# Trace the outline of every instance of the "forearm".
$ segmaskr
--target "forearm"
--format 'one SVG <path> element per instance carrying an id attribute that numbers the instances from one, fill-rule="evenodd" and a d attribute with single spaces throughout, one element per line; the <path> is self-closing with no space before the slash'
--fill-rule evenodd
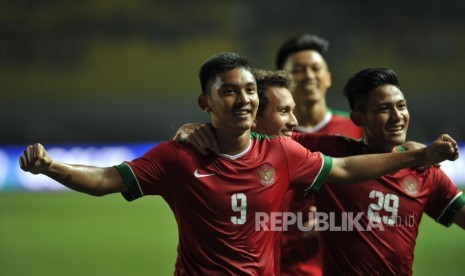
<path id="1" fill-rule="evenodd" d="M 80 192 L 96 196 L 102 196 L 106 194 L 125 191 L 125 187 L 121 178 L 121 177 L 115 168 L 110 167 L 106 168 L 80 165 L 71 165 L 58 162 L 53 162 L 48 170 L 44 174 L 71 189 Z"/>
<path id="2" fill-rule="evenodd" d="M 421 165 L 424 158 L 422 150 L 412 150 L 412 151 L 397 153 L 371 154 L 362 155 L 343 158 L 333 158 L 333 166 L 327 181 L 333 183 L 354 183 L 378 178 L 382 176 L 399 170 L 405 168 Z"/>

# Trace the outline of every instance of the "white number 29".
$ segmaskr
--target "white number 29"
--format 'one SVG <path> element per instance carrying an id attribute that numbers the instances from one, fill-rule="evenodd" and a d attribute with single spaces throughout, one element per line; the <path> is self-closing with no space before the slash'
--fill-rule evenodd
<path id="1" fill-rule="evenodd" d="M 399 197 L 394 194 L 384 194 L 380 191 L 372 190 L 369 195 L 369 198 L 374 199 L 378 198 L 377 203 L 370 203 L 368 210 L 367 215 L 369 219 L 377 223 L 383 222 L 384 224 L 392 226 L 396 223 L 399 205 Z M 378 212 L 379 211 L 383 210 L 383 208 L 386 212 L 390 212 L 390 216 L 385 215 L 381 217 Z"/>
<path id="2" fill-rule="evenodd" d="M 231 206 L 232 210 L 236 212 L 240 212 L 240 217 L 236 216 L 232 216 L 230 221 L 234 224 L 244 224 L 246 221 L 246 217 L 247 199 L 245 194 L 241 193 L 236 193 L 231 196 Z"/>

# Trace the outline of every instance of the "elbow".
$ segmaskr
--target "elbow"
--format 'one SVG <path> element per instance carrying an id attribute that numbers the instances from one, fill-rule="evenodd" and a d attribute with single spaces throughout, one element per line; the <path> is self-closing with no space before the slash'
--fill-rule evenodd
<path id="1" fill-rule="evenodd" d="M 102 197 L 107 194 L 108 194 L 101 190 L 97 189 L 91 189 L 93 190 L 81 191 L 82 192 L 91 196 L 98 197 Z"/>
<path id="2" fill-rule="evenodd" d="M 96 197 L 102 197 L 110 193 L 106 187 L 105 182 L 106 181 L 101 181 L 89 191 L 88 190 L 88 194 L 89 194 Z"/>
<path id="3" fill-rule="evenodd" d="M 109 193 L 106 193 L 102 191 L 93 191 L 93 193 L 91 195 L 95 197 L 102 197 L 108 194 Z"/>

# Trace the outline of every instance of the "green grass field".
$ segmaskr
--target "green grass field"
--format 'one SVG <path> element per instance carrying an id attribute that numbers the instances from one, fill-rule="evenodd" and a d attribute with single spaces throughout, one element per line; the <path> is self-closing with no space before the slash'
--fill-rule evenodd
<path id="1" fill-rule="evenodd" d="M 173 275 L 176 252 L 177 234 L 174 218 L 167 204 L 159 197 L 146 197 L 131 203 L 126 202 L 120 195 L 112 195 L 100 198 L 69 192 L 71 193 L 0 193 L 0 276 L 33 275 Z M 449 229 L 436 224 L 425 215 L 421 226 L 415 254 L 414 275 L 464 275 L 462 259 L 465 251 L 465 233 L 455 225 Z"/>

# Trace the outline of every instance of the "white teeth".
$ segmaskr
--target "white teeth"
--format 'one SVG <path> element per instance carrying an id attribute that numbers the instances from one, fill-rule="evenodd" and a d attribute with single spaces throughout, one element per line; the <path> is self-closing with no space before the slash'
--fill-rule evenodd
<path id="1" fill-rule="evenodd" d="M 235 111 L 234 114 L 237 115 L 245 115 L 249 113 L 247 110 L 241 110 L 239 111 Z"/>
<path id="2" fill-rule="evenodd" d="M 402 126 L 398 126 L 398 127 L 389 128 L 388 131 L 399 131 L 403 130 L 403 127 Z"/>

